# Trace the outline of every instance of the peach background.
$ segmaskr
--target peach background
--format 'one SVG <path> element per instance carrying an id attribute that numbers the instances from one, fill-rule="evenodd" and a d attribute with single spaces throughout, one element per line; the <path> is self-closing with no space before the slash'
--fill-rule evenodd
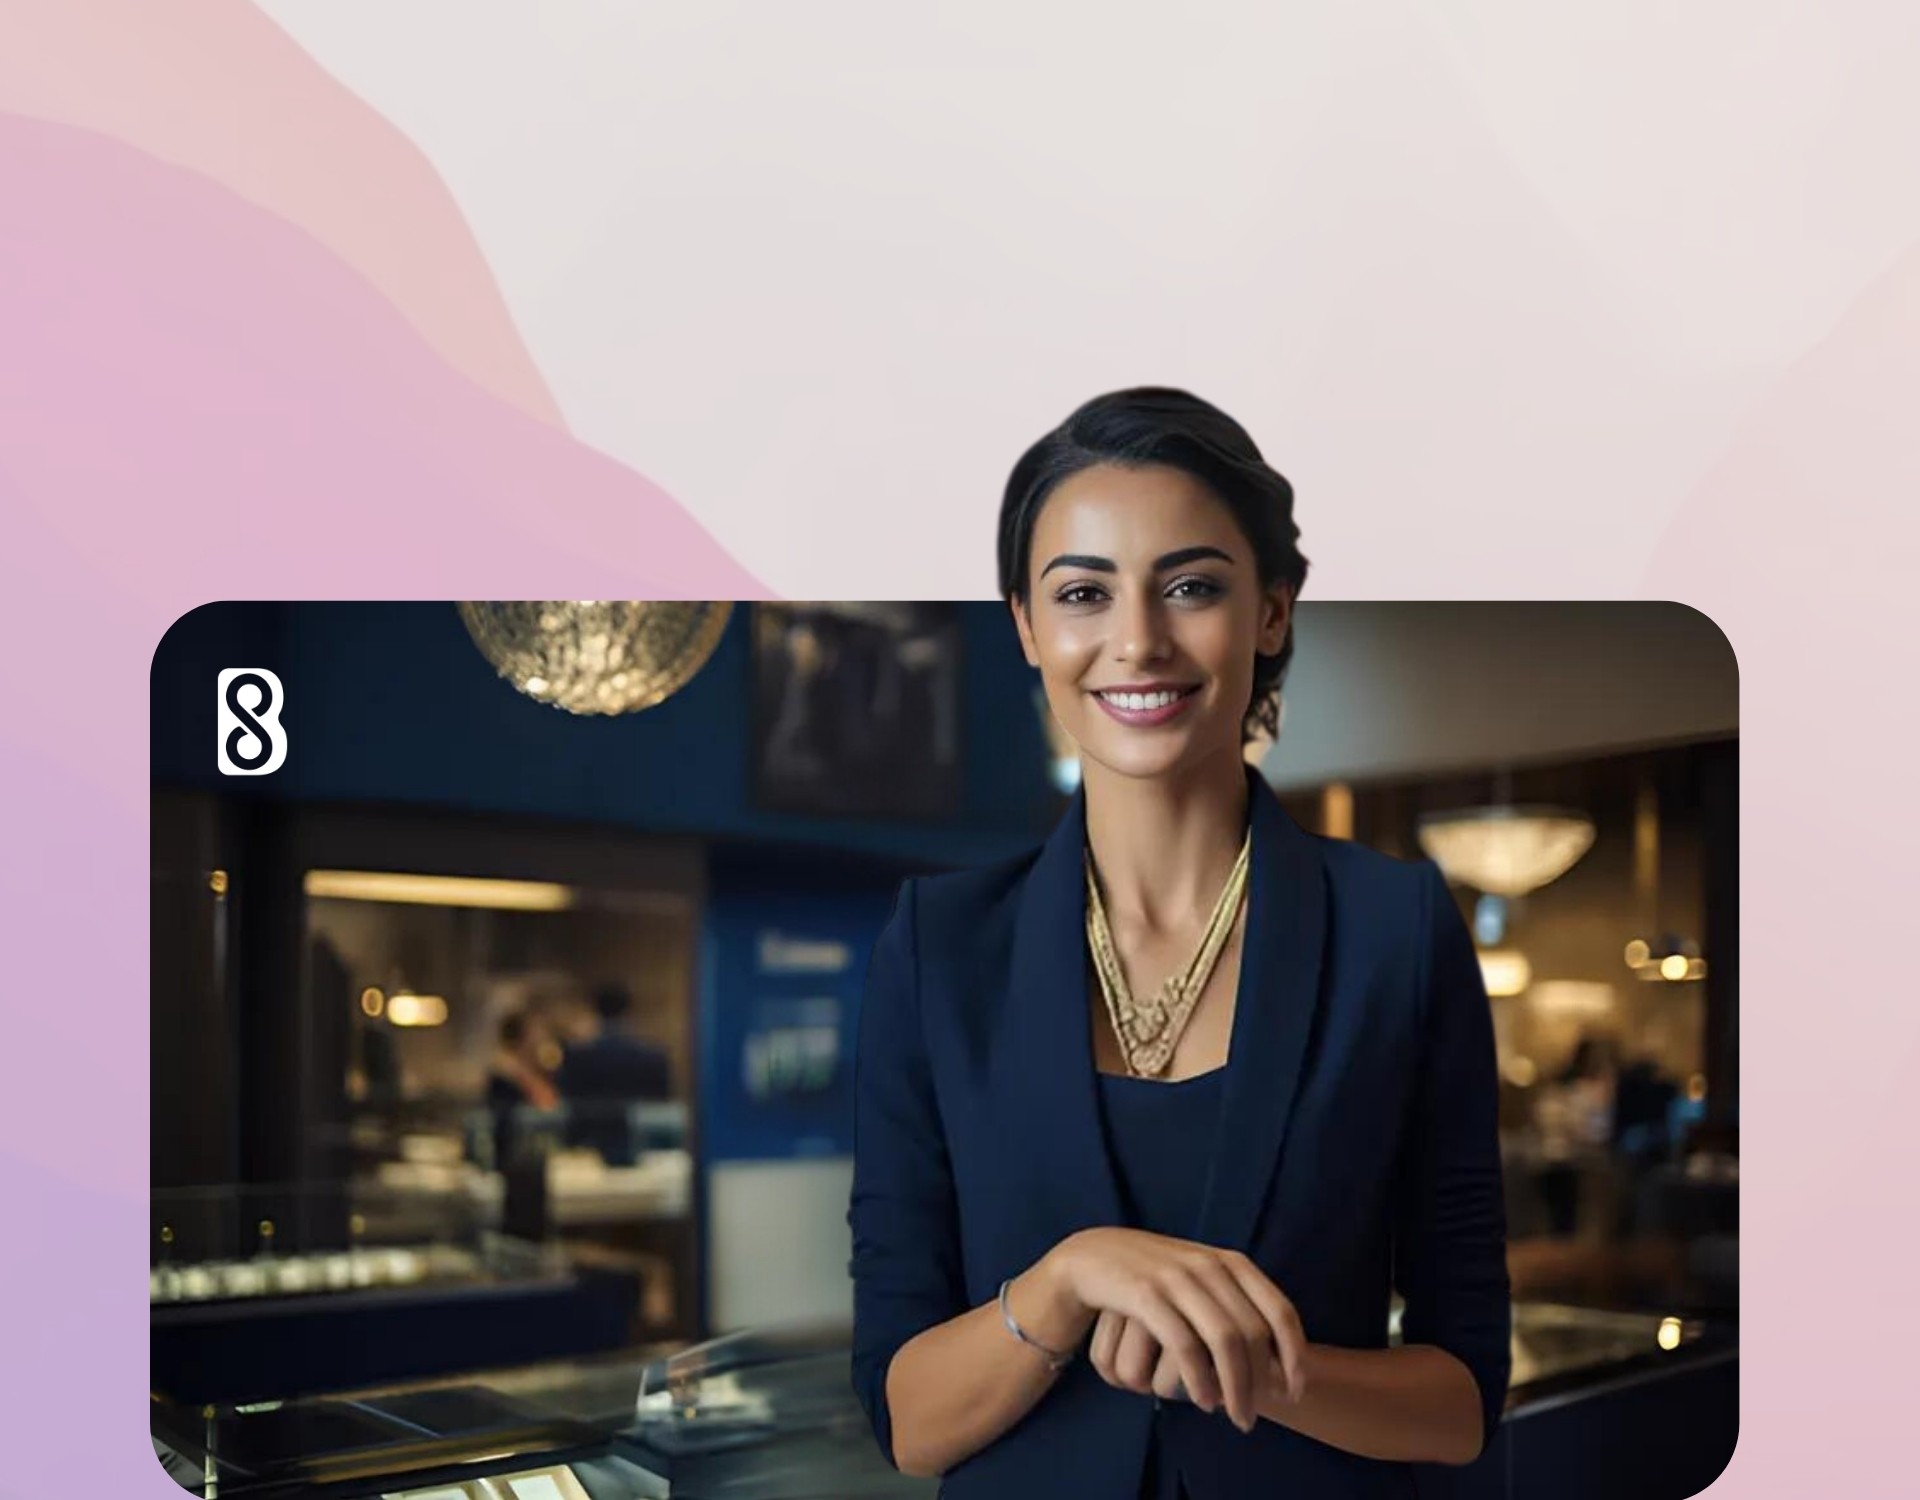
<path id="1" fill-rule="evenodd" d="M 0 661 L 7 1086 L 0 1093 L 2 1496 L 170 1493 L 143 1435 L 146 1037 L 145 663 L 170 620 L 209 597 L 979 597 L 991 591 L 991 514 L 1018 448 L 1092 391 L 1143 380 L 1188 384 L 1241 416 L 1297 484 L 1317 598 L 1678 598 L 1718 620 L 1744 666 L 1747 1166 L 1742 1447 L 1716 1495 L 1905 1494 L 1910 1352 L 1920 1014 L 1895 951 L 1915 893 L 1899 800 L 1913 744 L 1897 667 L 1920 493 L 1919 7 L 1877 4 L 1353 0 L 1337 6 L 854 3 L 665 5 L 478 0 L 0 0 Z"/>

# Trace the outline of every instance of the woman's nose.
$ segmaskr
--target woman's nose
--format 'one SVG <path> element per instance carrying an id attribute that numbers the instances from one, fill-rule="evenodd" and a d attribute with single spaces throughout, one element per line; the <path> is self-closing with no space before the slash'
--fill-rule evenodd
<path id="1" fill-rule="evenodd" d="M 1166 655 L 1170 644 L 1165 620 L 1156 600 L 1149 592 L 1122 605 L 1116 642 L 1117 654 L 1124 662 L 1143 663 L 1159 660 Z"/>

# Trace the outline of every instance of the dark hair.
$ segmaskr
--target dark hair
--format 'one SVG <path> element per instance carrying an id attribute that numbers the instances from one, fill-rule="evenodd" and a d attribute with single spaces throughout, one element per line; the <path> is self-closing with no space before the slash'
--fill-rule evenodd
<path id="1" fill-rule="evenodd" d="M 1161 465 L 1184 471 L 1201 482 L 1228 507 L 1252 547 L 1262 589 L 1284 581 L 1296 599 L 1308 572 L 1308 561 L 1298 548 L 1291 484 L 1265 461 L 1250 435 L 1231 417 L 1187 391 L 1164 387 L 1137 387 L 1103 395 L 1086 402 L 1024 453 L 1009 476 L 1000 513 L 998 546 L 999 584 L 1004 599 L 1026 605 L 1033 530 L 1045 502 L 1057 485 L 1074 474 L 1104 464 L 1134 467 Z M 1286 640 L 1276 655 L 1256 655 L 1253 690 L 1242 733 L 1246 739 L 1278 733 L 1278 695 L 1295 646 L 1290 622 Z"/>
<path id="2" fill-rule="evenodd" d="M 502 1045 L 509 1047 L 517 1046 L 525 1037 L 528 1023 L 525 1013 L 516 1011 L 505 1015 L 499 1023 L 499 1038 Z"/>
<path id="3" fill-rule="evenodd" d="M 596 986 L 591 996 L 593 1009 L 602 1020 L 615 1021 L 625 1016 L 631 1008 L 631 995 L 625 986 L 616 982 L 608 982 Z"/>

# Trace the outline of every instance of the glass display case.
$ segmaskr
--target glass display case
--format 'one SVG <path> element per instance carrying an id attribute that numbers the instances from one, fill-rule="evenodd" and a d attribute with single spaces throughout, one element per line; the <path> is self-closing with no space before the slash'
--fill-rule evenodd
<path id="1" fill-rule="evenodd" d="M 632 1347 L 644 1278 L 632 1265 L 616 1262 L 584 1264 L 559 1241 L 495 1229 L 503 1217 L 539 1220 L 544 1210 L 417 1213 L 403 1194 L 370 1193 L 365 1184 L 324 1183 L 178 1190 L 153 1195 L 150 1258 L 150 1385 L 159 1396 L 188 1405 L 255 1404 L 387 1381 L 427 1378 L 465 1369 L 528 1363 Z M 520 1196 L 541 1199 L 538 1184 Z"/>
<path id="2" fill-rule="evenodd" d="M 932 1497 L 938 1484 L 901 1476 L 882 1460 L 851 1391 L 844 1327 L 757 1331 L 725 1338 L 650 1360 L 637 1354 L 547 1363 L 441 1383 L 404 1385 L 296 1401 L 197 1407 L 159 1399 L 153 1405 L 153 1438 L 163 1466 L 189 1492 L 238 1500 L 328 1496 L 416 1500 L 643 1500 L 689 1494 L 795 1500 L 811 1497 Z"/>
<path id="3" fill-rule="evenodd" d="M 691 1495 L 759 1500 L 878 1500 L 935 1495 L 938 1483 L 901 1476 L 882 1460 L 851 1386 L 844 1324 L 747 1331 L 653 1358 L 634 1353 L 543 1363 L 440 1383 L 403 1385 L 298 1401 L 198 1406 L 155 1399 L 152 1435 L 163 1462 L 188 1491 L 237 1500 L 322 1496 L 423 1500 L 644 1500 Z M 1728 1331 L 1685 1320 L 1525 1304 L 1515 1309 L 1515 1373 L 1509 1417 L 1617 1384 L 1634 1371 L 1654 1379 L 1731 1345 Z"/>
<path id="4" fill-rule="evenodd" d="M 1622 1373 L 1633 1368 L 1651 1368 L 1677 1354 L 1690 1354 L 1704 1346 L 1723 1347 L 1731 1334 L 1700 1319 L 1605 1311 L 1548 1304 L 1521 1304 L 1514 1308 L 1512 1405 L 1540 1400 L 1552 1391 L 1576 1386 L 1581 1377 L 1601 1369 Z"/>
<path id="5" fill-rule="evenodd" d="M 546 1279 L 565 1274 L 565 1261 L 550 1248 L 501 1234 L 498 1202 L 471 1201 L 427 1216 L 414 1211 L 406 1188 L 364 1183 L 309 1183 L 256 1186 L 227 1185 L 156 1192 L 151 1199 L 150 1300 L 154 1307 L 388 1288 Z"/>

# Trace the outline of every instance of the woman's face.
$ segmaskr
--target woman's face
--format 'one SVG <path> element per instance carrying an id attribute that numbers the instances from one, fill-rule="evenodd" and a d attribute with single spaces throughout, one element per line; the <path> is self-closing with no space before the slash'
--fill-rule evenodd
<path id="1" fill-rule="evenodd" d="M 1285 642 L 1291 602 L 1284 584 L 1262 589 L 1251 546 L 1228 508 L 1202 482 L 1175 468 L 1099 465 L 1061 482 L 1044 504 L 1033 530 L 1026 605 L 1012 608 L 1028 662 L 1039 669 L 1051 709 L 1087 760 L 1126 777 L 1161 777 L 1230 756 L 1238 762 L 1257 654 L 1275 654 Z"/>
<path id="2" fill-rule="evenodd" d="M 518 1052 L 527 1060 L 537 1065 L 552 1043 L 552 1033 L 545 1019 L 540 1017 L 529 1017 L 526 1022 Z"/>

